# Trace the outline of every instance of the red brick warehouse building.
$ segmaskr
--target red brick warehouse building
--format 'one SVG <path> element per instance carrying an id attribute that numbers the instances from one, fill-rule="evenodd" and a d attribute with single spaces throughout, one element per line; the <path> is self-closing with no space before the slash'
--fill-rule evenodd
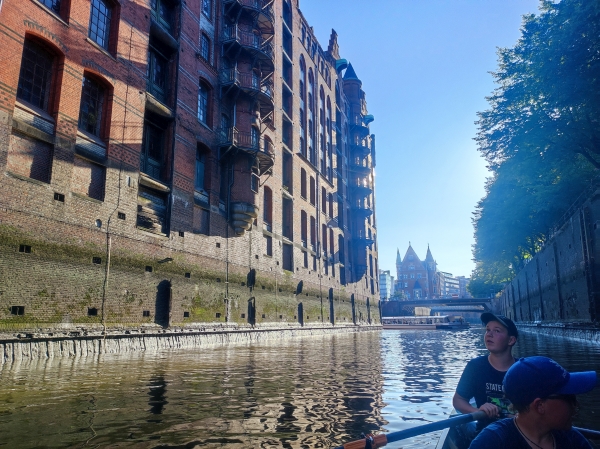
<path id="1" fill-rule="evenodd" d="M 265 323 L 354 325 L 377 320 L 379 298 L 374 187 L 375 148 L 363 86 L 352 67 L 340 57 L 336 34 L 333 30 L 326 50 L 321 47 L 299 9 L 298 0 L 4 0 L 0 20 L 0 329 L 64 326 L 181 326 L 218 322 L 243 325 Z"/>

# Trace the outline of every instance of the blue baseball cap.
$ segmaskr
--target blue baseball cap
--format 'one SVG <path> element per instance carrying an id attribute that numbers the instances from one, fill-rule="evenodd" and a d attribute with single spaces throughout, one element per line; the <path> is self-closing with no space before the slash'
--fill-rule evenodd
<path id="1" fill-rule="evenodd" d="M 590 371 L 570 373 L 552 359 L 540 356 L 521 358 L 514 363 L 506 373 L 503 384 L 506 397 L 514 404 L 528 405 L 538 398 L 543 399 L 555 394 L 581 394 L 591 390 L 597 385 L 597 375 L 595 371 Z"/>

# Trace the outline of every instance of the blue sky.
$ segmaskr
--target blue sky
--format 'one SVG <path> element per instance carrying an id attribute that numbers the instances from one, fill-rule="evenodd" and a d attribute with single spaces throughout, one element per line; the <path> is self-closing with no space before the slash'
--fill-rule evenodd
<path id="1" fill-rule="evenodd" d="M 376 192 L 379 263 L 381 269 L 395 271 L 396 247 L 404 255 L 410 241 L 417 254 L 424 260 L 428 243 L 440 269 L 458 275 L 469 276 L 473 268 L 471 247 L 474 242 L 471 218 L 477 202 L 484 194 L 484 185 L 488 172 L 475 144 L 477 112 L 488 108 L 485 98 L 496 88 L 491 73 L 497 66 L 497 47 L 513 47 L 519 38 L 522 15 L 537 12 L 538 0 L 300 0 L 300 8 L 325 50 L 332 27 L 337 32 L 341 56 L 352 63 L 366 93 L 369 110 L 375 117 L 370 129 L 376 136 Z"/>

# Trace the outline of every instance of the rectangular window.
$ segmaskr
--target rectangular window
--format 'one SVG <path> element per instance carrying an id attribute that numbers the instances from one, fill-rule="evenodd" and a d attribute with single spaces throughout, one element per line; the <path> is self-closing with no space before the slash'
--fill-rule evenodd
<path id="1" fill-rule="evenodd" d="M 282 247 L 282 257 L 283 269 L 289 271 L 293 271 L 293 245 L 289 244 L 283 244 Z"/>
<path id="2" fill-rule="evenodd" d="M 158 22 L 170 31 L 173 27 L 175 13 L 175 9 L 169 0 L 151 0 L 151 7 L 153 15 Z"/>
<path id="3" fill-rule="evenodd" d="M 198 120 L 206 125 L 208 122 L 207 118 L 208 116 L 208 105 L 209 93 L 208 89 L 204 83 L 200 83 L 198 97 Z"/>
<path id="4" fill-rule="evenodd" d="M 266 254 L 267 256 L 271 256 L 273 255 L 272 246 L 272 237 L 270 236 L 264 236 L 265 238 L 265 248 Z"/>
<path id="5" fill-rule="evenodd" d="M 282 164 L 282 182 L 283 188 L 293 195 L 293 156 L 286 151 L 283 151 Z"/>
<path id="6" fill-rule="evenodd" d="M 304 168 L 302 168 L 301 171 L 301 197 L 305 199 L 307 198 L 307 176 L 306 172 Z"/>
<path id="7" fill-rule="evenodd" d="M 290 240 L 293 240 L 293 204 L 292 200 L 287 198 L 283 198 L 282 203 L 282 232 L 283 236 Z"/>
<path id="8" fill-rule="evenodd" d="M 316 231 L 317 233 L 316 226 L 316 222 L 315 217 L 310 216 L 310 236 L 311 248 L 314 252 L 315 251 L 316 243 Z"/>
<path id="9" fill-rule="evenodd" d="M 203 33 L 201 35 L 200 50 L 200 54 L 203 59 L 208 62 L 210 62 L 210 41 L 207 35 Z"/>
<path id="10" fill-rule="evenodd" d="M 267 225 L 267 230 L 271 231 L 272 219 L 272 192 L 270 188 L 265 186 L 263 193 L 263 222 Z"/>
<path id="11" fill-rule="evenodd" d="M 20 71 L 17 94 L 17 98 L 25 101 L 45 111 L 49 111 L 49 96 L 51 85 L 53 69 L 54 57 L 50 54 L 41 46 L 27 39 L 24 44 Z"/>
<path id="12" fill-rule="evenodd" d="M 89 37 L 99 45 L 107 50 L 109 49 L 109 42 L 111 19 L 113 7 L 107 0 L 91 0 L 91 5 L 89 29 Z"/>
<path id="13" fill-rule="evenodd" d="M 83 81 L 78 125 L 80 129 L 98 137 L 101 135 L 101 130 L 102 118 L 105 95 L 105 89 L 98 83 L 84 75 Z"/>
<path id="14" fill-rule="evenodd" d="M 149 58 L 147 70 L 148 80 L 148 90 L 154 97 L 163 102 L 165 102 L 167 98 L 167 87 L 168 65 L 168 59 L 155 49 L 152 46 L 149 51 Z"/>
<path id="15" fill-rule="evenodd" d="M 40 3 L 44 5 L 57 14 L 60 14 L 61 6 L 61 0 L 38 0 Z"/>
<path id="16" fill-rule="evenodd" d="M 196 167 L 195 186 L 195 190 L 200 191 L 204 191 L 205 189 L 204 183 L 205 175 L 205 167 L 206 157 L 204 153 L 197 151 L 196 158 Z"/>
<path id="17" fill-rule="evenodd" d="M 164 148 L 164 131 L 148 121 L 145 122 L 142 149 L 140 170 L 145 173 L 154 178 L 160 180 L 162 171 Z"/>
<path id="18" fill-rule="evenodd" d="M 199 207 L 194 207 L 193 222 L 193 232 L 198 234 L 209 235 L 209 230 L 210 214 L 209 210 L 204 209 Z"/>
<path id="19" fill-rule="evenodd" d="M 202 12 L 207 18 L 211 19 L 212 17 L 212 0 L 202 0 Z"/>
<path id="20" fill-rule="evenodd" d="M 308 242 L 308 222 L 307 215 L 305 211 L 301 211 L 301 238 L 302 246 L 307 247 Z"/>

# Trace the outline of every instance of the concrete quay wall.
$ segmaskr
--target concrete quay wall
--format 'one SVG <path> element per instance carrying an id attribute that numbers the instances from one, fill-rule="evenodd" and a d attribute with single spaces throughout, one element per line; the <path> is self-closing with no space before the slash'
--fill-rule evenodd
<path id="1" fill-rule="evenodd" d="M 115 354 L 128 352 L 151 351 L 170 349 L 183 349 L 212 347 L 221 345 L 254 343 L 266 340 L 300 338 L 325 335 L 346 334 L 358 332 L 371 332 L 381 330 L 381 326 L 372 325 L 362 326 L 325 326 L 303 327 L 299 326 L 251 328 L 247 327 L 236 327 L 210 326 L 194 329 L 145 330 L 106 333 L 81 331 L 75 331 L 44 334 L 32 334 L 0 335 L 0 365 L 53 358 L 70 357 L 85 357 L 103 354 Z"/>
<path id="2" fill-rule="evenodd" d="M 524 325 L 546 326 L 550 329 L 559 329 L 555 324 L 563 325 L 577 333 L 580 325 L 587 325 L 593 327 L 593 323 L 600 323 L 600 225 L 600 190 L 597 189 L 589 192 L 587 197 L 583 196 L 576 202 L 560 225 L 556 227 L 551 237 L 544 246 L 527 264 L 504 289 L 502 293 L 493 301 L 493 309 Z"/>
<path id="3" fill-rule="evenodd" d="M 587 342 L 595 344 L 600 344 L 600 328 L 592 326 L 588 324 L 576 327 L 577 326 L 553 325 L 525 324 L 519 323 L 518 328 L 520 332 L 533 333 L 540 335 L 544 335 L 565 338 Z"/>

